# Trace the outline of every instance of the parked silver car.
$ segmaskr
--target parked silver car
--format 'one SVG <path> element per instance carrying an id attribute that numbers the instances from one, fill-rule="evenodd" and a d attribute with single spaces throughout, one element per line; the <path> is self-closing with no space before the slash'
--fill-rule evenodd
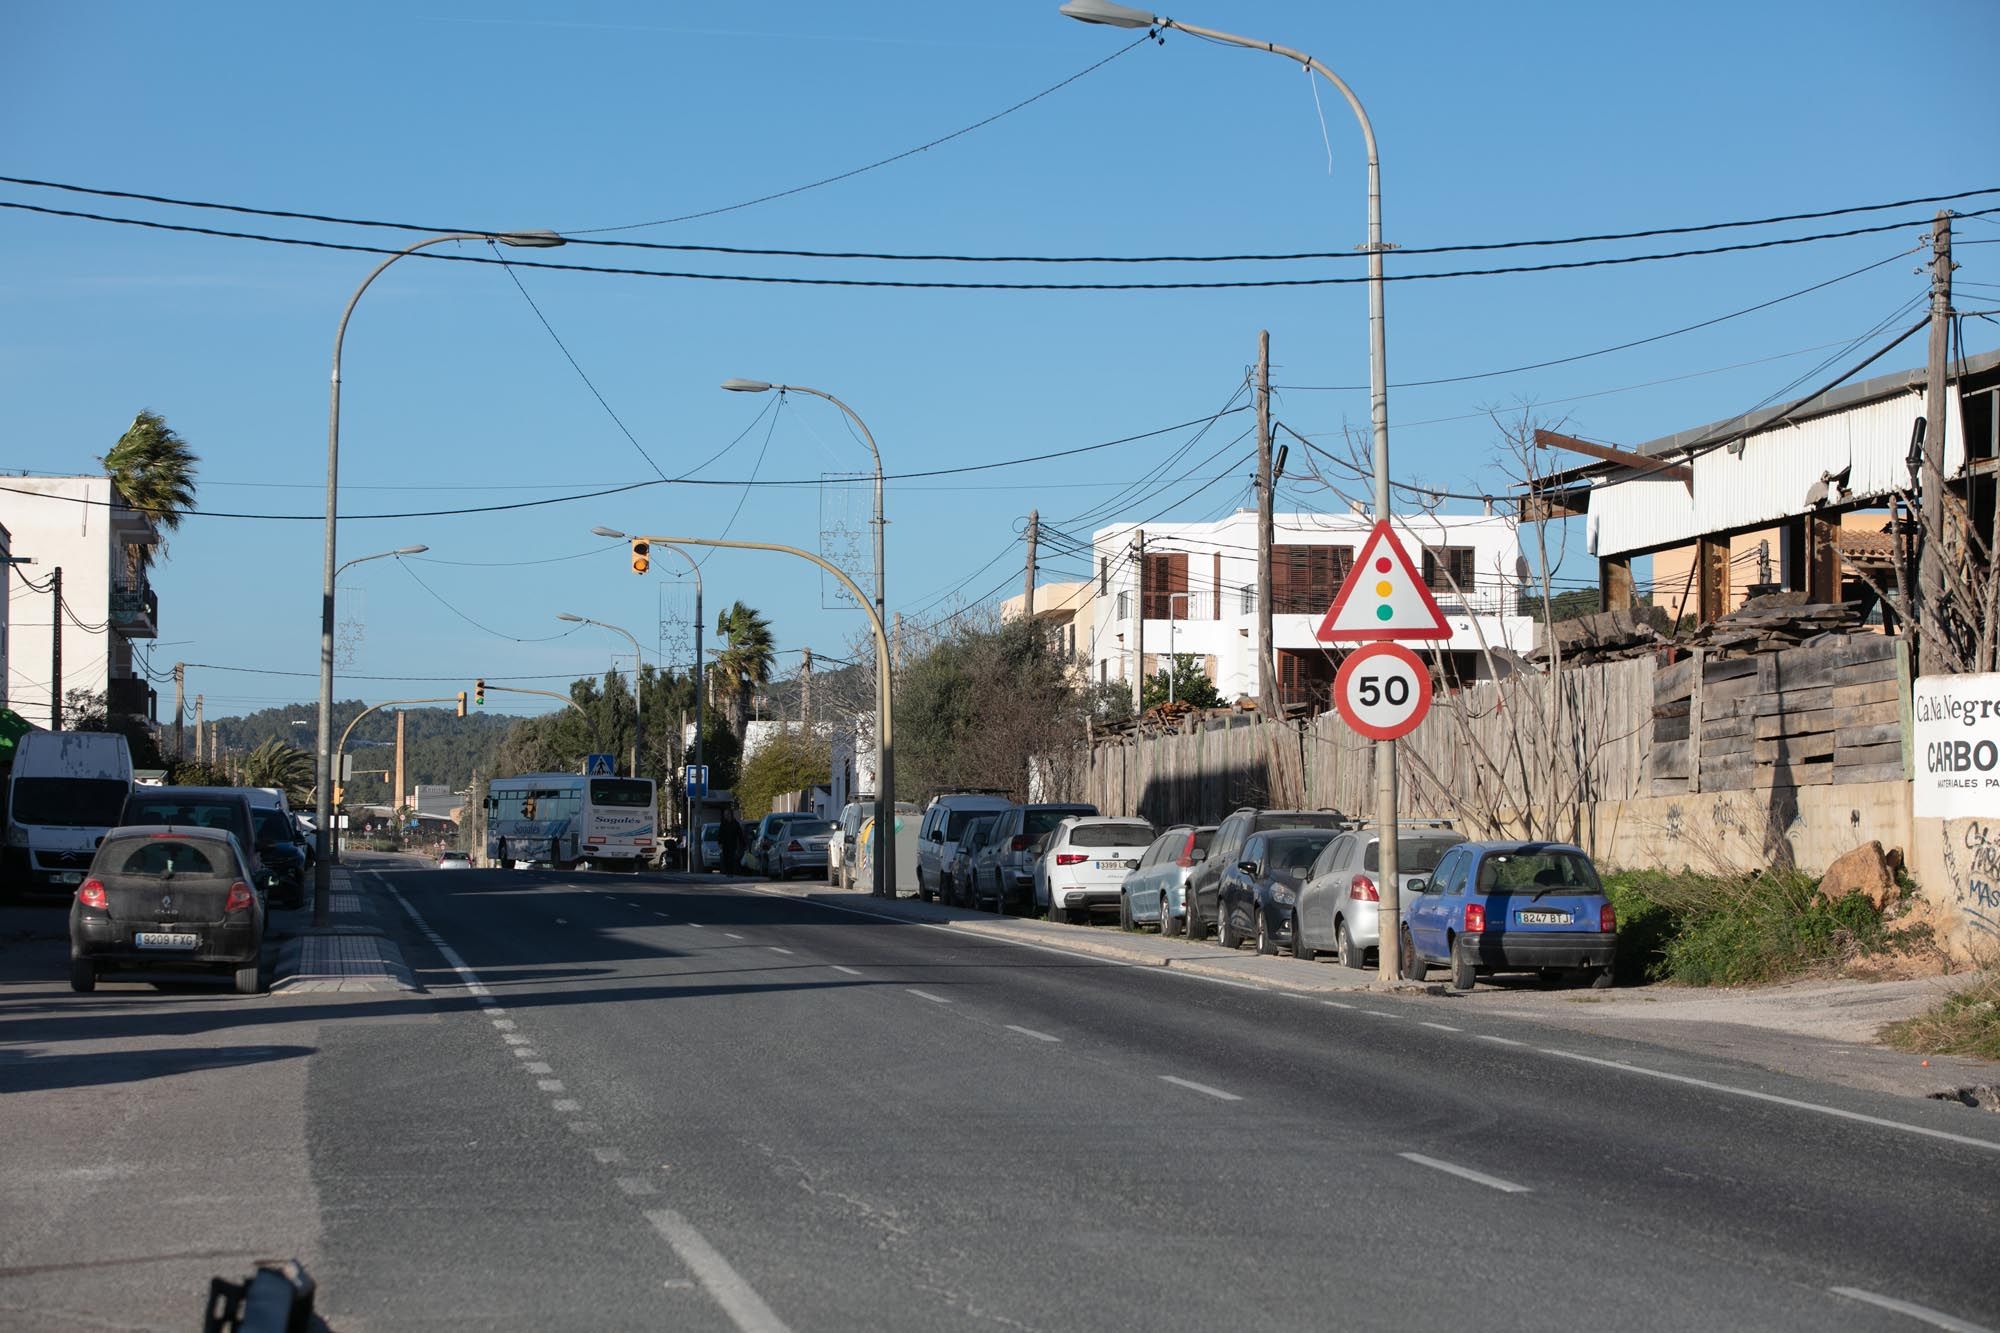
<path id="1" fill-rule="evenodd" d="M 1064 819 L 1073 816 L 1096 816 L 1099 812 L 1091 803 L 1041 803 L 1016 804 L 1001 812 L 988 841 L 974 861 L 972 907 L 1002 912 L 1027 908 L 1034 899 L 1036 845 Z"/>
<path id="2" fill-rule="evenodd" d="M 1205 860 L 1217 826 L 1171 825 L 1148 848 L 1137 869 L 1128 874 L 1122 887 L 1121 925 L 1157 924 L 1162 934 L 1180 934 L 1185 882 L 1194 867 Z"/>
<path id="3" fill-rule="evenodd" d="M 947 844 L 947 857 L 941 877 L 940 898 L 949 905 L 975 907 L 973 888 L 974 868 L 979 855 L 990 843 L 991 834 L 1000 816 L 996 813 L 977 817 L 967 824 L 955 843 Z"/>
<path id="4" fill-rule="evenodd" d="M 776 830 L 766 857 L 773 877 L 784 881 L 802 875 L 824 875 L 827 867 L 828 843 L 835 826 L 829 821 L 810 818 L 788 820 Z"/>
<path id="5" fill-rule="evenodd" d="M 1309 960 L 1321 952 L 1333 951 L 1347 967 L 1362 969 L 1370 965 L 1370 956 L 1379 945 L 1380 840 L 1376 828 L 1364 827 L 1340 834 L 1322 850 L 1298 893 L 1294 956 Z M 1446 850 L 1467 840 L 1462 834 L 1435 823 L 1399 825 L 1398 846 L 1398 885 L 1405 902 L 1415 882 L 1428 881 Z"/>
<path id="6" fill-rule="evenodd" d="M 828 843 L 828 881 L 838 888 L 851 889 L 854 854 L 861 822 L 872 812 L 873 804 L 872 797 L 845 803 L 834 823 L 834 831 Z"/>

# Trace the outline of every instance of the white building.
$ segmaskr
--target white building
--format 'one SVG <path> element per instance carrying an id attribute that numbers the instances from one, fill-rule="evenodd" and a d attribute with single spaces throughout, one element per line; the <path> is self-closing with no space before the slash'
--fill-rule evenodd
<path id="1" fill-rule="evenodd" d="M 103 692 L 112 713 L 149 716 L 148 682 L 134 667 L 132 641 L 158 637 L 158 601 L 134 552 L 157 545 L 160 533 L 151 519 L 128 506 L 106 476 L 9 477 L 0 497 L 0 520 L 9 532 L 12 557 L 26 562 L 10 577 L 11 631 L 7 661 L 7 696 L 12 709 L 37 724 L 51 721 L 55 605 L 54 593 L 29 591 L 48 584 L 59 568 L 62 588 L 61 691 Z"/>
<path id="2" fill-rule="evenodd" d="M 9 616 L 14 584 L 12 568 L 11 535 L 5 525 L 0 525 L 0 711 L 8 708 Z"/>
<path id="3" fill-rule="evenodd" d="M 1196 655 L 1225 699 L 1257 695 L 1257 527 L 1255 510 L 1244 510 L 1213 522 L 1145 524 L 1144 580 L 1135 557 L 1136 524 L 1099 528 L 1093 541 L 1096 576 L 1088 640 L 1075 649 L 1096 681 L 1129 681 L 1138 669 L 1149 675 L 1164 668 L 1170 652 Z M 1446 680 L 1484 679 L 1487 647 L 1527 652 L 1533 645 L 1533 617 L 1520 614 L 1521 557 L 1516 524 L 1506 516 L 1415 516 L 1396 518 L 1396 530 L 1453 630 L 1451 639 L 1435 644 Z M 1281 703 L 1326 705 L 1338 662 L 1339 646 L 1319 643 L 1315 633 L 1373 524 L 1355 514 L 1290 513 L 1274 516 L 1273 573 L 1273 647 Z M 1136 614 L 1144 614 L 1144 666 L 1135 660 L 1139 636 Z"/>

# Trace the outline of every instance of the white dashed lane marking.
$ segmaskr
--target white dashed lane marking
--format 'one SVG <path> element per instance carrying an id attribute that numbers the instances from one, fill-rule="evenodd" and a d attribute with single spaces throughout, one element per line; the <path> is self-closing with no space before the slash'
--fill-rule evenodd
<path id="1" fill-rule="evenodd" d="M 562 1081 L 551 1078 L 545 1078 L 538 1081 L 537 1087 L 544 1092 L 558 1093 L 566 1091 L 566 1087 Z"/>
<path id="2" fill-rule="evenodd" d="M 549 1063 L 537 1061 L 526 1064 L 522 1067 L 527 1072 L 534 1075 L 549 1075 L 553 1073 L 553 1068 Z"/>
<path id="3" fill-rule="evenodd" d="M 1006 1029 L 1043 1042 L 1050 1043 L 1060 1042 L 1061 1039 L 1055 1036 L 1018 1025 L 1008 1024 Z"/>
<path id="4" fill-rule="evenodd" d="M 723 932 L 728 939 L 741 941 L 747 937 L 731 932 Z"/>
<path id="5" fill-rule="evenodd" d="M 669 1245 L 741 1333 L 790 1333 L 787 1326 L 747 1282 L 689 1221 L 670 1208 L 646 1212 L 646 1219 Z"/>
<path id="6" fill-rule="evenodd" d="M 1413 1152 L 1404 1152 L 1397 1154 L 1402 1159 L 1506 1193 L 1531 1193 L 1529 1186 L 1522 1185 L 1451 1163 Z"/>
<path id="7" fill-rule="evenodd" d="M 771 951 L 786 955 L 790 955 L 794 952 L 789 949 L 777 946 L 767 946 Z"/>
<path id="8" fill-rule="evenodd" d="M 1240 1096 L 1211 1086 L 1174 1076 L 1162 1075 L 1160 1080 L 1220 1100 L 1233 1102 L 1244 1100 Z"/>
<path id="9" fill-rule="evenodd" d="M 1853 1287 L 1830 1287 L 1828 1291 L 1840 1296 L 1886 1309 L 1952 1333 L 1992 1333 L 1988 1328 L 1915 1303 Z"/>
<path id="10" fill-rule="evenodd" d="M 557 1112 L 574 1113 L 582 1110 L 582 1104 L 579 1100 L 565 1098 L 552 1101 L 551 1108 Z"/>
<path id="11" fill-rule="evenodd" d="M 1519 1047 L 1525 1046 L 1524 1042 L 1508 1038 L 1487 1034 L 1479 1034 L 1476 1039 L 1500 1045 Z"/>
<path id="12" fill-rule="evenodd" d="M 1462 1031 L 1462 1029 L 1437 1022 L 1420 1020 L 1420 1025 L 1441 1031 L 1455 1033 Z"/>
<path id="13" fill-rule="evenodd" d="M 841 965 L 829 965 L 834 970 L 850 976 L 863 976 L 861 972 L 854 968 Z"/>
<path id="14" fill-rule="evenodd" d="M 946 998 L 917 988 L 906 988 L 908 993 L 938 1004 L 947 1004 L 952 1003 Z"/>

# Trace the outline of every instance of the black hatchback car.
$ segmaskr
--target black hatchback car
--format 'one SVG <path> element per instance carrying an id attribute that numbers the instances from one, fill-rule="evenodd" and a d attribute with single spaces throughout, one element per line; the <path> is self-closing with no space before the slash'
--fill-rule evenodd
<path id="1" fill-rule="evenodd" d="M 115 829 L 102 842 L 70 908 L 71 987 L 78 992 L 92 991 L 101 972 L 116 967 L 229 973 L 239 994 L 258 992 L 266 915 L 263 899 L 251 886 L 249 866 L 231 832 L 201 827 L 129 826 Z"/>
<path id="2" fill-rule="evenodd" d="M 287 909 L 304 907 L 305 901 L 306 857 L 295 839 L 293 826 L 283 811 L 269 807 L 252 807 L 255 840 L 255 853 L 267 873 L 267 890 L 270 906 Z"/>
<path id="3" fill-rule="evenodd" d="M 1243 845 L 1236 863 L 1223 868 L 1218 881 L 1217 939 L 1226 948 L 1237 948 L 1246 936 L 1255 940 L 1259 954 L 1277 954 L 1280 945 L 1291 947 L 1297 895 L 1320 851 L 1341 831 L 1333 828 L 1287 828 L 1251 834 Z"/>
<path id="4" fill-rule="evenodd" d="M 127 799 L 120 824 L 124 826 L 166 826 L 181 829 L 198 827 L 223 830 L 236 838 L 250 873 L 248 881 L 261 896 L 274 893 L 282 904 L 285 897 L 284 887 L 278 883 L 278 872 L 265 862 L 259 851 L 268 844 L 258 831 L 253 804 L 241 788 L 174 786 L 138 786 Z"/>

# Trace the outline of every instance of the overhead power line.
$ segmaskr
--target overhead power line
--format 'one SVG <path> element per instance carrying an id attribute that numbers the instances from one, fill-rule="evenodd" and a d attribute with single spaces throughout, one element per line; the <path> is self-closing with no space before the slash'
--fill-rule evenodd
<path id="1" fill-rule="evenodd" d="M 719 209 L 652 222 L 560 233 L 572 244 L 663 252 L 773 258 L 990 264 L 1153 264 L 1262 263 L 1361 259 L 1359 251 L 1144 255 L 1039 255 L 850 251 L 590 239 L 598 233 L 675 223 L 731 210 Z M 1946 203 L 2000 193 L 2000 186 L 1944 194 L 1766 217 L 1553 238 L 1399 247 L 1394 252 L 1401 256 L 1508 251 L 1697 234 L 1816 220 L 1928 204 Z M 487 234 L 496 228 L 420 224 L 248 206 L 0 175 L 0 183 L 201 210 L 343 226 L 437 234 L 455 232 Z M 731 207 L 740 207 L 784 196 L 780 193 Z"/>
<path id="2" fill-rule="evenodd" d="M 1375 282 L 1369 275 L 1156 282 L 1021 282 L 854 278 L 702 272 L 545 261 L 504 261 L 491 256 L 429 250 L 412 253 L 411 258 L 438 262 L 509 266 L 517 268 L 684 281 L 865 289 L 980 291 L 1156 291 L 1312 288 Z M 1383 274 L 1384 282 L 1413 282 L 1579 270 L 1764 250 L 1923 226 L 1929 219 L 1909 219 L 1845 230 L 1708 247 L 1634 255 L 1483 268 Z M 155 230 L 288 246 L 387 256 L 404 254 L 401 249 L 333 241 L 270 235 L 52 208 L 16 201 L 0 201 L 1 209 Z"/>

